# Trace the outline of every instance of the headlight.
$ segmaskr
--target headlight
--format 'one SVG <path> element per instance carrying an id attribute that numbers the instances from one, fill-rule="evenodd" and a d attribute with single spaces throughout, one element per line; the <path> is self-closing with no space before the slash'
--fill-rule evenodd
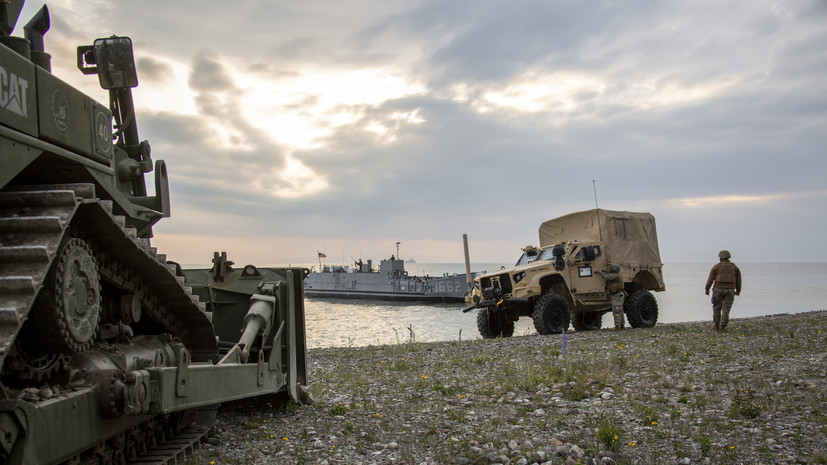
<path id="1" fill-rule="evenodd" d="M 519 273 L 514 275 L 513 278 L 513 279 L 515 283 L 519 283 L 521 280 L 525 278 L 525 272 L 521 272 Z"/>

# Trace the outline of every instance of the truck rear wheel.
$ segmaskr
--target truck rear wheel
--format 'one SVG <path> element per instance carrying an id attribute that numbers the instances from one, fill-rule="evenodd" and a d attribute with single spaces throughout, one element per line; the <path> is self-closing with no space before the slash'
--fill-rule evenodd
<path id="1" fill-rule="evenodd" d="M 536 331 L 541 335 L 556 334 L 561 333 L 568 328 L 570 321 L 570 315 L 567 302 L 563 297 L 555 294 L 544 294 L 539 298 L 535 304 L 532 317 Z"/>
<path id="2" fill-rule="evenodd" d="M 591 313 L 576 313 L 572 315 L 572 325 L 576 331 L 588 331 L 599 330 L 602 326 L 602 313 L 598 312 Z"/>
<path id="3" fill-rule="evenodd" d="M 658 306 L 655 298 L 648 290 L 638 290 L 629 295 L 624 303 L 624 311 L 629 322 L 633 328 L 644 327 L 652 327 L 656 324 L 658 315 Z"/>
<path id="4" fill-rule="evenodd" d="M 477 315 L 477 323 L 478 329 L 482 337 L 486 339 L 491 339 L 499 337 L 512 337 L 514 330 L 514 321 L 505 316 L 505 312 L 497 311 L 491 308 L 481 308 Z"/>

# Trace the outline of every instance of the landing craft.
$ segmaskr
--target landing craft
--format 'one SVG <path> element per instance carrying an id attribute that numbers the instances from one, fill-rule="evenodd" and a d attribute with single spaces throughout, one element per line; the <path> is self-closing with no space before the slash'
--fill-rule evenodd
<path id="1" fill-rule="evenodd" d="M 466 254 L 466 274 L 445 274 L 435 277 L 409 275 L 404 266 L 405 261 L 399 258 L 399 248 L 400 242 L 396 242 L 396 254 L 387 259 L 382 259 L 377 270 L 371 261 L 354 260 L 354 266 L 334 266 L 322 265 L 321 259 L 327 256 L 318 251 L 320 262 L 318 268 L 314 267 L 304 283 L 305 295 L 309 297 L 328 298 L 366 299 L 405 302 L 462 302 L 466 299 L 470 283 L 475 275 L 470 270 L 467 248 L 467 238 L 464 238 Z"/>
<path id="2" fill-rule="evenodd" d="M 468 289 L 466 274 L 453 274 L 433 277 L 429 276 L 411 276 L 405 269 L 403 260 L 392 257 L 388 259 L 382 259 L 377 269 L 371 260 L 357 262 L 352 266 L 322 266 L 312 269 L 304 284 L 305 296 L 313 298 L 340 298 L 419 302 L 464 302 Z"/>

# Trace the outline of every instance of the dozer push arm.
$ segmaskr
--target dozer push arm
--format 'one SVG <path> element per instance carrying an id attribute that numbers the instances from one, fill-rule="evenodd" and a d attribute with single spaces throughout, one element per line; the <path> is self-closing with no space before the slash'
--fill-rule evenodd
<path id="1" fill-rule="evenodd" d="M 262 285 L 260 294 L 251 295 L 249 311 L 244 319 L 244 328 L 240 339 L 217 364 L 205 363 L 192 363 L 187 348 L 175 347 L 176 366 L 154 367 L 127 373 L 122 389 L 123 413 L 134 415 L 167 413 L 281 391 L 285 386 L 292 399 L 299 402 L 307 400 L 300 390 L 294 370 L 284 366 L 281 357 L 282 347 L 286 346 L 292 355 L 298 347 L 291 337 L 299 315 L 289 314 L 275 327 L 276 316 L 279 312 L 296 313 L 294 289 L 285 282 Z M 262 347 L 253 352 L 253 341 L 260 337 L 263 342 Z M 288 271 L 287 283 L 293 281 L 292 271 Z"/>

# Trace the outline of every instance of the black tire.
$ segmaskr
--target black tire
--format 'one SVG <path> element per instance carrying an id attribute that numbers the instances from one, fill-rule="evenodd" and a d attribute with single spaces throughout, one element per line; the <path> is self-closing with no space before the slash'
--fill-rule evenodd
<path id="1" fill-rule="evenodd" d="M 599 330 L 602 326 L 602 320 L 603 314 L 599 312 L 592 312 L 590 313 L 576 313 L 572 315 L 572 325 L 576 331 L 588 331 Z"/>
<path id="2" fill-rule="evenodd" d="M 505 313 L 491 308 L 481 308 L 477 315 L 477 326 L 481 336 L 485 339 L 491 339 L 499 337 L 512 337 L 514 330 L 514 321 L 507 318 Z"/>
<path id="3" fill-rule="evenodd" d="M 638 290 L 627 297 L 624 303 L 624 311 L 629 322 L 633 328 L 646 327 L 652 327 L 657 323 L 658 313 L 658 305 L 654 296 L 648 290 Z"/>
<path id="4" fill-rule="evenodd" d="M 543 294 L 535 303 L 532 315 L 534 326 L 537 332 L 542 335 L 555 334 L 560 334 L 569 327 L 570 319 L 570 315 L 567 302 L 563 297 L 555 294 Z"/>

